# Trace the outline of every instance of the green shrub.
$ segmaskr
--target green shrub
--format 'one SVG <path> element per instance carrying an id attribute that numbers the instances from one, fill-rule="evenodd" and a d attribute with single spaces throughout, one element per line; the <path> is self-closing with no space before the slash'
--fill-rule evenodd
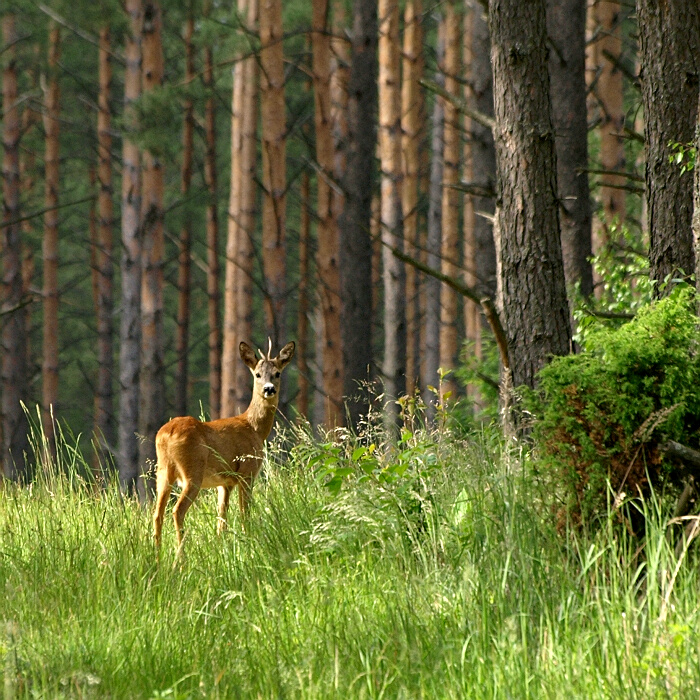
<path id="1" fill-rule="evenodd" d="M 530 407 L 535 415 L 534 436 L 544 464 L 555 471 L 567 488 L 569 514 L 588 516 L 595 515 L 604 503 L 608 483 L 616 493 L 625 492 L 633 496 L 648 493 L 650 488 L 673 482 L 678 472 L 665 462 L 660 446 L 665 439 L 673 439 L 695 448 L 700 440 L 700 362 L 697 352 L 699 338 L 694 291 L 687 285 L 678 285 L 667 298 L 642 307 L 632 321 L 616 329 L 600 327 L 588 331 L 585 350 L 579 354 L 556 358 L 541 371 L 539 389 L 531 398 Z"/>

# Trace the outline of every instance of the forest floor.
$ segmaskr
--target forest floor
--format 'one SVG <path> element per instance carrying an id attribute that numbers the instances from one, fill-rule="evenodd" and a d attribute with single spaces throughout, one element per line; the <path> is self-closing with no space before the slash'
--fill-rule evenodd
<path id="1" fill-rule="evenodd" d="M 167 517 L 160 561 L 152 540 L 151 511 L 110 488 L 97 494 L 76 475 L 43 475 L 28 489 L 7 485 L 0 494 L 0 666 L 6 698 L 488 698 L 697 698 L 700 694 L 700 598 L 694 549 L 677 561 L 666 541 L 666 525 L 658 503 L 636 504 L 648 512 L 645 539 L 630 537 L 617 514 L 609 515 L 592 533 L 556 531 L 551 486 L 538 477 L 526 450 L 488 432 L 466 437 L 415 433 L 397 443 L 376 444 L 380 467 L 363 479 L 339 466 L 363 458 L 361 449 L 307 439 L 303 448 L 285 452 L 278 442 L 271 445 L 263 477 L 256 484 L 253 509 L 245 531 L 232 507 L 228 532 L 216 536 L 215 492 L 205 493 L 187 515 L 185 557 L 176 561 L 172 520 Z M 322 484 L 334 475 L 343 478 L 339 494 Z M 403 467 L 385 471 L 392 462 Z"/>

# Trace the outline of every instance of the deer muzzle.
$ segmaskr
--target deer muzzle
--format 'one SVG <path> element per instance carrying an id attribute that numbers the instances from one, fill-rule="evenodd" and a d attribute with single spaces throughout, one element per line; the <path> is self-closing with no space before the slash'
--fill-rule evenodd
<path id="1" fill-rule="evenodd" d="M 264 384 L 263 389 L 263 396 L 267 398 L 274 396 L 276 393 L 276 389 L 273 383 L 269 383 Z"/>

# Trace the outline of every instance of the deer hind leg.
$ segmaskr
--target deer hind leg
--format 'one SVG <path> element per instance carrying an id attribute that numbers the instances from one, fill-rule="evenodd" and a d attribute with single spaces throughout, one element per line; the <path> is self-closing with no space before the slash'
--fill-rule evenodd
<path id="1" fill-rule="evenodd" d="M 156 485 L 157 491 L 156 504 L 153 518 L 154 528 L 154 535 L 156 546 L 160 548 L 161 542 L 161 535 L 164 515 L 167 504 L 172 488 L 172 483 L 168 469 L 162 468 L 157 471 L 157 481 Z"/>
<path id="2" fill-rule="evenodd" d="M 218 509 L 217 530 L 217 534 L 221 535 L 225 530 L 227 526 L 226 520 L 226 516 L 229 504 L 230 495 L 231 491 L 231 487 L 227 486 L 218 486 Z"/>
<path id="3" fill-rule="evenodd" d="M 184 485 L 182 492 L 173 510 L 173 515 L 177 536 L 178 551 L 181 551 L 183 540 L 183 524 L 186 513 L 196 498 L 201 488 L 201 481 L 188 480 Z"/>

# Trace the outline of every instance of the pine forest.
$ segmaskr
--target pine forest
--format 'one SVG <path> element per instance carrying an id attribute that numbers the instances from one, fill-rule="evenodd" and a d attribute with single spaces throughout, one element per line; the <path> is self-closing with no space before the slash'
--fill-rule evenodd
<path id="1" fill-rule="evenodd" d="M 77 663 L 52 654 L 29 611 L 42 605 L 20 600 L 30 579 L 53 591 L 41 568 L 21 569 L 45 529 L 53 572 L 61 570 L 58 528 L 97 548 L 103 521 L 136 534 L 131 544 L 111 540 L 92 553 L 108 567 L 132 553 L 149 607 L 153 586 L 198 600 L 198 623 L 169 607 L 174 625 L 225 625 L 229 607 L 253 626 L 265 627 L 265 596 L 286 632 L 266 631 L 282 651 L 263 652 L 250 640 L 235 669 L 206 634 L 192 643 L 199 661 L 146 662 L 131 669 L 142 697 L 503 697 L 511 680 L 517 697 L 559 697 L 565 675 L 573 696 L 644 697 L 698 697 L 697 624 L 700 601 L 692 581 L 700 473 L 700 374 L 697 278 L 700 232 L 700 6 L 692 0 L 107 0 L 3 0 L 0 12 L 0 128 L 2 139 L 0 271 L 0 580 L 1 656 L 7 697 L 130 697 L 126 676 L 105 647 Z M 305 648 L 276 594 L 306 566 L 314 570 L 294 602 L 303 618 L 315 580 L 350 586 L 349 561 L 363 557 L 378 569 L 358 586 L 381 587 L 397 580 L 393 612 L 372 619 L 384 646 L 362 641 L 362 606 L 346 599 L 356 636 L 319 636 Z M 578 612 L 563 624 L 592 640 L 587 652 L 561 630 L 568 605 L 537 592 L 544 560 L 555 591 L 576 588 Z M 601 589 L 630 621 L 609 634 Z M 393 637 L 406 602 L 416 594 L 405 637 Z M 157 566 L 177 537 L 172 580 Z M 197 567 L 209 576 L 207 600 L 190 578 Z M 336 619 L 320 587 L 316 592 L 324 620 Z M 57 619 L 72 620 L 73 604 L 61 597 Z M 470 609 L 479 621 L 468 635 L 459 625 Z M 228 533 L 224 533 L 230 493 L 237 495 Z M 102 580 L 99 596 L 114 597 L 113 584 Z M 244 576 L 269 580 L 253 592 Z M 623 650 L 613 665 L 606 643 Z M 448 679 L 441 689 L 429 668 Z M 136 611 L 128 629 L 143 625 Z"/>

